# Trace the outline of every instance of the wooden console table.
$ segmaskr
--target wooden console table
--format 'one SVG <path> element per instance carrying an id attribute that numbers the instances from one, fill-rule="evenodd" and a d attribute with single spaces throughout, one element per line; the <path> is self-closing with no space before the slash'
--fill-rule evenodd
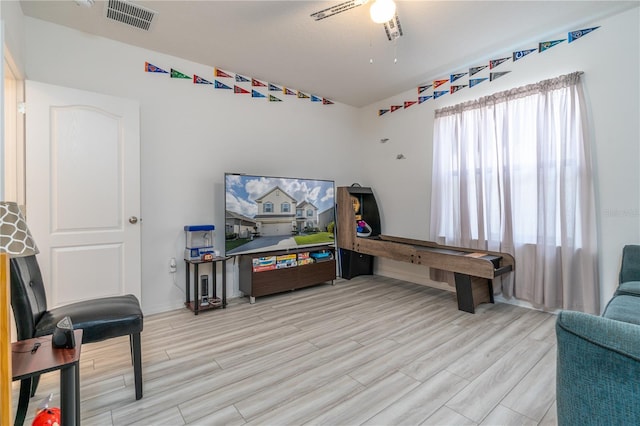
<path id="1" fill-rule="evenodd" d="M 60 370 L 60 385 L 61 425 L 72 426 L 80 425 L 80 404 L 79 363 L 83 331 L 79 329 L 74 331 L 75 348 L 69 349 L 57 349 L 52 347 L 51 335 L 19 341 L 12 343 L 12 381 L 27 379 L 52 371 Z M 24 421 L 30 395 L 30 390 L 28 386 L 24 396 L 22 386 L 21 389 L 19 408 L 21 400 L 26 396 L 25 412 L 16 414 L 15 425 L 21 425 Z"/>

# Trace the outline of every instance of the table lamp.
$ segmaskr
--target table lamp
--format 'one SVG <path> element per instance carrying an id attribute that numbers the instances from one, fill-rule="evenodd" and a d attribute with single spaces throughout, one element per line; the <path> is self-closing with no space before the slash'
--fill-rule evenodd
<path id="1" fill-rule="evenodd" d="M 2 201 L 0 204 L 0 253 L 4 253 L 11 257 L 24 257 L 37 254 L 39 251 L 29 230 L 23 215 L 17 203 Z"/>
<path id="2" fill-rule="evenodd" d="M 12 367 L 11 360 L 10 316 L 9 312 L 10 300 L 9 272 L 8 257 L 24 257 L 37 254 L 38 250 L 27 226 L 22 213 L 17 203 L 1 201 L 0 206 L 0 370 L 4 372 L 10 372 Z M 0 380 L 0 414 L 0 424 L 10 424 L 11 402 L 11 375 L 3 374 Z"/>

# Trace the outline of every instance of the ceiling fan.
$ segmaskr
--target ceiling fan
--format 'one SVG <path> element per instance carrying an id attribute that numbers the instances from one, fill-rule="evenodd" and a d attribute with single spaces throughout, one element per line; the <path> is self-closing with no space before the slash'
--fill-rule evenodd
<path id="1" fill-rule="evenodd" d="M 389 41 L 395 40 L 403 35 L 402 28 L 396 10 L 396 3 L 392 0 L 373 0 L 370 10 L 370 15 L 373 22 L 384 24 L 385 32 Z M 346 11 L 363 5 L 369 2 L 369 0 L 350 0 L 318 11 L 310 15 L 314 20 L 318 21 Z"/>

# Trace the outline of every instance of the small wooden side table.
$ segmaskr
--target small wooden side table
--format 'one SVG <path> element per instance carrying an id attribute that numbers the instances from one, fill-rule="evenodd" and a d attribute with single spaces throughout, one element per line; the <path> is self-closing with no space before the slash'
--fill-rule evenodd
<path id="1" fill-rule="evenodd" d="M 52 348 L 51 335 L 13 342 L 12 347 L 12 381 L 26 379 L 60 369 L 60 386 L 61 424 L 67 426 L 80 426 L 80 405 L 79 364 L 83 331 L 79 329 L 74 331 L 75 341 L 75 348 L 69 349 Z M 16 424 L 23 424 L 25 413 L 16 413 Z M 34 350 L 35 343 L 41 344 L 38 348 Z M 18 415 L 22 415 L 22 419 L 19 423 Z M 20 399 L 24 398 L 21 391 Z M 30 394 L 25 396 L 29 398 Z"/>
<path id="2" fill-rule="evenodd" d="M 226 290 L 226 261 L 231 257 L 223 256 L 218 256 L 208 260 L 189 260 L 185 259 L 186 269 L 185 296 L 185 306 L 191 310 L 197 315 L 201 311 L 217 308 L 226 308 L 227 304 Z M 199 291 L 200 283 L 198 282 L 199 276 L 199 265 L 209 263 L 213 264 L 212 271 L 212 292 L 213 297 L 207 305 L 201 305 L 199 298 Z M 216 279 L 217 265 L 221 264 L 221 273 L 222 281 L 221 285 L 222 295 L 221 299 L 217 299 L 216 292 L 217 283 Z M 193 269 L 193 276 L 194 298 L 192 302 L 190 293 L 191 285 L 191 269 Z"/>

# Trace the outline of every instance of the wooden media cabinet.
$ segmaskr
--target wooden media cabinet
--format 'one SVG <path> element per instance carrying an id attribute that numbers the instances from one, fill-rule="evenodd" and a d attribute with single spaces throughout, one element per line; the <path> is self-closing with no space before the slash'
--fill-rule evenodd
<path id="1" fill-rule="evenodd" d="M 255 298 L 262 296 L 288 291 L 328 282 L 333 283 L 336 278 L 336 270 L 335 249 L 333 245 L 275 251 L 271 251 L 240 255 L 239 270 L 239 289 L 250 298 L 250 303 L 255 303 Z"/>

